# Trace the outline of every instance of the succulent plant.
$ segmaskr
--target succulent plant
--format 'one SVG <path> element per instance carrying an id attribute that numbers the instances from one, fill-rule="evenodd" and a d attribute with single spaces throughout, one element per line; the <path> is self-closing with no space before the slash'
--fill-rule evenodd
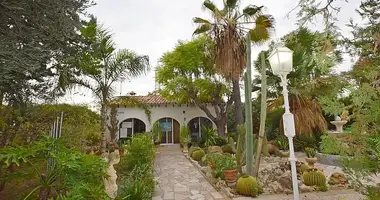
<path id="1" fill-rule="evenodd" d="M 195 150 L 191 155 L 191 156 L 194 160 L 199 161 L 205 156 L 205 152 L 201 149 L 197 150 Z"/>
<path id="2" fill-rule="evenodd" d="M 308 165 L 303 163 L 302 165 L 301 163 L 300 170 L 301 174 L 303 174 L 303 173 L 308 171 L 310 168 Z"/>
<path id="3" fill-rule="evenodd" d="M 195 150 L 199 150 L 202 148 L 198 147 L 191 146 L 188 151 L 188 155 L 189 153 L 190 157 Z"/>
<path id="4" fill-rule="evenodd" d="M 255 197 L 256 196 L 257 196 L 260 190 L 259 184 L 258 184 L 257 180 L 253 177 L 252 176 L 244 175 L 237 180 L 236 187 L 236 192 L 242 195 Z"/>
<path id="5" fill-rule="evenodd" d="M 225 144 L 227 145 L 224 145 L 221 147 L 224 153 L 228 153 L 233 154 L 234 153 L 233 148 L 230 144 Z"/>
<path id="6" fill-rule="evenodd" d="M 303 181 L 305 185 L 310 186 L 322 186 L 326 184 L 326 178 L 323 172 L 312 170 L 314 171 L 308 171 L 303 173 Z"/>
<path id="7" fill-rule="evenodd" d="M 209 146 L 207 150 L 209 151 L 207 152 L 214 153 L 223 153 L 224 152 L 221 147 L 217 146 Z"/>
<path id="8" fill-rule="evenodd" d="M 314 148 L 306 147 L 304 151 L 305 151 L 306 156 L 309 158 L 314 158 L 316 154 L 316 152 Z"/>

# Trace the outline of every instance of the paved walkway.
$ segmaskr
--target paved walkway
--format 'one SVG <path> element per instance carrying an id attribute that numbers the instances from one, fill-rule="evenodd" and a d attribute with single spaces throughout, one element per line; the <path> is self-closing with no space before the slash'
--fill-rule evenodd
<path id="1" fill-rule="evenodd" d="M 205 179 L 201 173 L 183 154 L 177 146 L 168 146 L 159 148 L 159 152 L 156 156 L 155 165 L 155 175 L 158 182 L 155 189 L 153 200 L 164 200 L 168 199 L 183 200 L 214 200 L 229 199 L 224 197 L 212 187 L 210 183 Z"/>

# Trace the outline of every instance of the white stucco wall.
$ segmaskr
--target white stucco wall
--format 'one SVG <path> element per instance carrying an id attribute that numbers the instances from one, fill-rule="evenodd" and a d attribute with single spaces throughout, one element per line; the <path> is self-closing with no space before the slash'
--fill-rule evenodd
<path id="1" fill-rule="evenodd" d="M 123 121 L 129 118 L 135 118 L 139 119 L 145 123 L 146 127 L 146 131 L 150 131 L 154 122 L 162 118 L 173 118 L 179 122 L 180 126 L 185 125 L 192 119 L 196 117 L 204 117 L 209 119 L 205 113 L 197 106 L 177 105 L 168 104 L 167 106 L 163 105 L 157 106 L 152 106 L 150 110 L 151 110 L 151 121 L 150 124 L 144 110 L 137 108 L 130 108 L 120 107 L 118 108 L 117 117 L 119 124 Z M 210 104 L 208 107 L 212 114 L 214 115 L 214 109 Z M 216 130 L 215 124 L 213 122 L 213 126 Z M 182 112 L 185 111 L 185 113 Z"/>

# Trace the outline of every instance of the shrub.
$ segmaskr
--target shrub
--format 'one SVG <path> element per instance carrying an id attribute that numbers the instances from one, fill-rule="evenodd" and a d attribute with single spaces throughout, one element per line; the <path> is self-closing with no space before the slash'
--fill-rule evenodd
<path id="1" fill-rule="evenodd" d="M 138 199 L 145 200 L 151 199 L 154 191 L 154 187 L 156 183 L 154 179 L 153 170 L 152 165 L 148 164 L 144 164 L 142 165 L 138 165 L 134 167 L 134 168 L 127 178 L 125 179 L 118 196 L 121 198 L 125 200 L 134 200 Z"/>
<path id="2" fill-rule="evenodd" d="M 279 149 L 280 150 L 288 150 L 289 147 L 288 142 L 288 138 L 284 137 L 286 136 L 280 135 L 282 136 L 278 136 L 275 140 L 275 144 Z"/>
<path id="3" fill-rule="evenodd" d="M 153 162 L 155 155 L 155 146 L 150 133 L 143 133 L 145 134 L 141 134 L 134 136 L 133 140 L 126 145 L 127 154 L 126 155 L 124 161 L 125 159 L 125 167 L 123 171 L 127 173 L 133 169 L 134 169 L 136 165 L 149 164 L 153 164 Z"/>
<path id="4" fill-rule="evenodd" d="M 312 148 L 317 149 L 319 146 L 319 142 L 316 137 L 312 136 L 301 135 L 297 135 L 294 139 L 294 146 L 295 150 L 302 150 L 309 147 L 310 148 Z"/>
<path id="5" fill-rule="evenodd" d="M 257 181 L 254 177 L 250 176 L 244 175 L 237 180 L 236 187 L 236 192 L 242 195 L 256 197 L 258 194 L 260 190 L 259 185 Z"/>
<path id="6" fill-rule="evenodd" d="M 205 152 L 201 149 L 194 151 L 191 155 L 192 158 L 197 161 L 200 161 L 202 158 L 203 157 L 205 156 Z"/>
<path id="7" fill-rule="evenodd" d="M 343 145 L 341 141 L 336 137 L 332 136 L 324 135 L 321 137 L 322 141 L 321 139 L 320 149 L 322 153 L 327 154 L 335 155 L 339 155 L 344 152 L 343 149 Z"/>
<path id="8" fill-rule="evenodd" d="M 215 136 L 215 145 L 218 146 L 222 146 L 227 144 L 228 143 L 226 138 L 225 138 L 221 136 L 217 136 L 216 138 Z"/>

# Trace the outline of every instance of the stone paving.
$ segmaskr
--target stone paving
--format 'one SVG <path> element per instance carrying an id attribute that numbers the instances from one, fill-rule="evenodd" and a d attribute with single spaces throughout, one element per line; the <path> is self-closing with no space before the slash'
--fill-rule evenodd
<path id="1" fill-rule="evenodd" d="M 167 200 L 171 199 L 180 200 L 215 200 L 228 199 L 214 189 L 209 182 L 205 179 L 201 173 L 183 154 L 177 146 L 168 147 L 161 147 L 158 154 L 156 155 L 155 166 L 155 175 L 158 182 L 155 189 L 153 200 Z"/>

